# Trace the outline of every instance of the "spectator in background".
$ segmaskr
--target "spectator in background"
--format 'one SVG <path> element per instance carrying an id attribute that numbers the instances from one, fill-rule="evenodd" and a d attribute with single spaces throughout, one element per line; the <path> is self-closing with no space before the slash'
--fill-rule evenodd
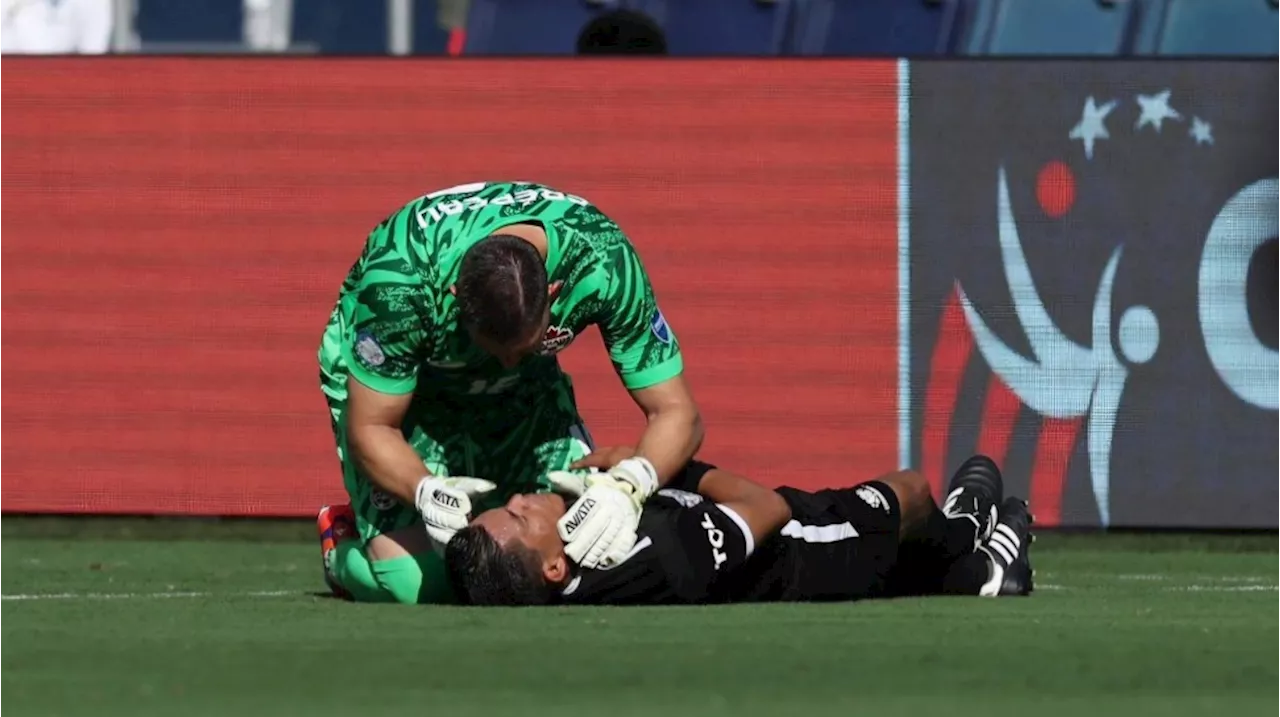
<path id="1" fill-rule="evenodd" d="M 112 34 L 113 0 L 2 0 L 0 22 L 0 54 L 104 54 L 110 51 Z"/>
<path id="2" fill-rule="evenodd" d="M 588 22 L 579 35 L 577 43 L 577 55 L 667 55 L 667 44 L 663 32 L 655 20 L 645 14 L 632 10 L 620 9 L 601 14 Z"/>

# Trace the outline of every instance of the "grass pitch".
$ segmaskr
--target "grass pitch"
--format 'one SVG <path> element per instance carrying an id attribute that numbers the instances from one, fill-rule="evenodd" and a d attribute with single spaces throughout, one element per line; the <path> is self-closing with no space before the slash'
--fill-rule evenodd
<path id="1" fill-rule="evenodd" d="M 205 526 L 176 541 L 89 533 L 80 521 L 62 537 L 31 538 L 22 521 L 6 518 L 3 543 L 2 706 L 7 716 L 202 715 L 436 715 L 447 717 L 518 715 L 727 715 L 940 715 L 1275 715 L 1277 711 L 1277 538 L 1043 536 L 1033 552 L 1040 588 L 1032 598 L 999 600 L 944 598 L 830 605 L 755 605 L 697 608 L 491 610 L 351 604 L 320 597 L 317 549 L 302 527 Z M 199 540 L 212 532 L 242 540 Z"/>

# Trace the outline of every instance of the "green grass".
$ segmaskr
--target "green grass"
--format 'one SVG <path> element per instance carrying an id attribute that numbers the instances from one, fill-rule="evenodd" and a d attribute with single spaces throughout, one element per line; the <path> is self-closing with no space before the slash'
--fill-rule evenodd
<path id="1" fill-rule="evenodd" d="M 1277 537 L 1046 536 L 1034 552 L 1042 590 L 1027 600 L 932 599 L 833 605 L 774 605 L 701 608 L 500 610 L 354 605 L 312 595 L 320 589 L 316 550 L 297 526 L 273 526 L 272 540 L 253 542 L 254 530 L 241 525 L 226 529 L 236 540 L 147 541 L 145 531 L 100 531 L 92 537 L 29 539 L 6 517 L 3 544 L 3 707 L 9 715 L 239 715 L 437 715 L 444 717 L 515 715 L 867 715 L 1128 715 L 1274 715 L 1277 710 Z M 65 597 L 18 600 L 14 596 L 53 594 Z"/>

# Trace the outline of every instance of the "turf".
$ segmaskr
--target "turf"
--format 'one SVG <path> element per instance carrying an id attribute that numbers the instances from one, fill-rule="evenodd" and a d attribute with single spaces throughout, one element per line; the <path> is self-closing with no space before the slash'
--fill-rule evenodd
<path id="1" fill-rule="evenodd" d="M 933 599 L 834 605 L 773 605 L 702 608 L 493 610 L 355 605 L 320 597 L 316 548 L 285 531 L 270 542 L 180 540 L 24 538 L 7 528 L 3 539 L 3 706 L 9 715 L 444 715 L 733 715 L 992 715 L 1275 715 L 1277 710 L 1277 538 L 1050 537 L 1037 543 L 1038 593 L 1027 600 Z"/>

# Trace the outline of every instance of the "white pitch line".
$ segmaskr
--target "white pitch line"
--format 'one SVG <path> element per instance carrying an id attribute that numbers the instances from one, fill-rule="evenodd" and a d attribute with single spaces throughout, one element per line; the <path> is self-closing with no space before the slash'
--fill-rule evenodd
<path id="1" fill-rule="evenodd" d="M 1165 591 L 1178 592 L 1257 592 L 1276 591 L 1280 590 L 1280 586 L 1274 585 L 1247 584 L 1245 585 L 1201 585 L 1173 586 L 1165 588 Z"/>
<path id="2" fill-rule="evenodd" d="M 170 592 L 140 593 L 57 593 L 35 594 L 8 594 L 0 595 L 0 600 L 7 601 L 72 600 L 123 600 L 146 599 L 168 599 L 218 597 L 252 597 L 256 598 L 268 597 L 296 596 L 306 594 L 298 591 L 259 591 L 232 593 L 189 592 L 168 591 Z"/>

